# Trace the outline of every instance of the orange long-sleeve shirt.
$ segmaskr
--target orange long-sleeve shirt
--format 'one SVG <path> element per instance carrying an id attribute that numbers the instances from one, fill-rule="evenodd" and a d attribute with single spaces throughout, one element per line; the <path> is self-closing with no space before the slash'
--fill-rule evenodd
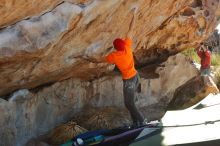
<path id="1" fill-rule="evenodd" d="M 125 44 L 125 49 L 122 51 L 115 51 L 106 56 L 106 60 L 108 63 L 115 64 L 119 69 L 122 75 L 122 78 L 125 79 L 129 79 L 133 77 L 137 74 L 137 72 L 134 66 L 134 61 L 131 47 L 132 43 L 133 42 L 129 39 L 126 39 L 124 40 Z"/>

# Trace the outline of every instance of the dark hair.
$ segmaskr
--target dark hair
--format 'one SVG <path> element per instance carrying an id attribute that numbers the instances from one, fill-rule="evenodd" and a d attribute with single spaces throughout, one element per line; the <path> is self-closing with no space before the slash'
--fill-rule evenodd
<path id="1" fill-rule="evenodd" d="M 213 50 L 214 49 L 210 46 L 208 46 L 208 50 L 212 52 Z"/>

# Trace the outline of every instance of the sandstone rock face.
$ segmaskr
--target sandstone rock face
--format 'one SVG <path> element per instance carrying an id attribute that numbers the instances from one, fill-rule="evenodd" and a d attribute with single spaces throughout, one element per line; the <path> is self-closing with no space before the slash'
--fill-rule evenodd
<path id="1" fill-rule="evenodd" d="M 125 123 L 129 123 L 130 119 L 127 111 L 124 107 L 122 91 L 122 81 L 118 73 L 116 73 L 105 76 L 93 81 L 83 81 L 79 79 L 71 79 L 56 83 L 49 86 L 32 90 L 23 89 L 12 94 L 8 101 L 1 99 L 0 104 L 0 138 L 1 136 L 0 145 L 7 146 L 18 146 L 23 145 L 30 139 L 35 138 L 46 133 L 59 124 L 67 121 L 75 117 L 79 125 L 87 128 L 110 128 L 120 126 Z M 152 71 L 147 68 L 140 69 L 142 90 L 138 96 L 137 103 L 144 115 L 150 120 L 157 119 L 162 117 L 168 104 L 173 97 L 175 90 L 189 80 L 198 75 L 198 70 L 191 65 L 183 55 L 179 54 L 178 55 L 171 57 L 165 62 L 156 67 L 157 78 L 152 79 L 148 78 Z M 118 112 L 114 112 L 116 108 Z M 81 118 L 77 118 L 78 114 Z M 110 115 L 110 117 L 106 117 L 106 115 Z"/>
<path id="2" fill-rule="evenodd" d="M 0 21 L 0 28 L 8 26 L 17 22 L 23 19 L 26 19 L 36 15 L 41 15 L 44 13 L 49 11 L 61 2 L 61 0 L 46 0 L 43 2 L 36 0 L 1 0 L 0 3 L 0 12 L 1 16 Z"/>
<path id="3" fill-rule="evenodd" d="M 138 65 L 141 65 L 162 59 L 182 50 L 195 45 L 208 37 L 208 36 L 214 29 L 217 24 L 219 14 L 218 9 L 219 1 L 213 0 L 169 0 L 165 1 L 139 0 L 68 0 L 64 1 L 58 0 L 53 1 L 47 0 L 43 2 L 32 0 L 22 1 L 24 0 L 2 0 L 0 10 L 1 14 L 0 23 L 1 30 L 0 31 L 0 95 L 5 95 L 15 90 L 25 88 L 34 88 L 43 84 L 60 81 L 71 77 L 91 80 L 105 72 L 113 70 L 105 64 L 93 64 L 83 58 L 86 56 L 101 56 L 106 54 L 112 45 L 112 41 L 117 37 L 123 37 L 128 36 L 132 38 L 134 42 L 133 46 L 135 54 L 135 58 Z M 12 13 L 11 9 L 15 10 Z"/>
<path id="4" fill-rule="evenodd" d="M 134 56 L 137 64 L 141 66 L 163 60 L 176 53 L 189 47 L 195 46 L 200 42 L 207 38 L 216 26 L 220 15 L 220 11 L 218 7 L 220 4 L 219 0 L 168 0 L 166 1 L 138 0 L 44 0 L 43 2 L 35 0 L 0 0 L 0 97 L 0 145 L 6 146 L 19 146 L 23 145 L 30 139 L 46 133 L 60 123 L 65 122 L 69 120 L 80 112 L 94 109 L 95 113 L 85 115 L 85 119 L 92 118 L 95 126 L 98 120 L 97 111 L 102 111 L 104 116 L 107 107 L 116 108 L 125 112 L 122 95 L 122 82 L 119 75 L 112 73 L 114 67 L 105 63 L 98 64 L 90 62 L 87 58 L 92 58 L 98 56 L 103 56 L 111 50 L 113 40 L 118 37 L 131 37 L 133 40 Z M 175 90 L 180 86 L 197 75 L 197 72 L 184 57 L 178 55 L 170 58 L 159 67 L 155 67 L 156 73 L 151 73 L 148 67 L 141 69 L 142 81 L 142 91 L 138 99 L 137 103 L 145 115 L 150 119 L 156 119 L 162 116 L 165 108 L 173 96 Z M 108 122 L 112 120 L 111 117 L 103 121 Z M 129 122 L 129 117 L 125 114 L 126 121 Z M 109 124 L 99 124 L 104 127 Z M 89 124 L 82 122 L 83 126 Z M 9 97 L 8 101 L 4 100 Z"/>
<path id="5" fill-rule="evenodd" d="M 211 80 L 207 83 L 203 81 L 202 77 L 199 76 L 194 78 L 178 88 L 177 88 L 171 101 L 168 106 L 168 110 L 176 110 L 185 109 L 190 107 L 194 105 L 209 95 L 210 93 L 215 94 L 219 93 L 219 89 L 216 87 L 215 83 Z"/>

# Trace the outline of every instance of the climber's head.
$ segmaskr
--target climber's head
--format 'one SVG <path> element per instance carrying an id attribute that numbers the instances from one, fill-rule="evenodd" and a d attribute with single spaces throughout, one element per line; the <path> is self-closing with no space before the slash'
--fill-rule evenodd
<path id="1" fill-rule="evenodd" d="M 123 51 L 125 49 L 125 45 L 126 45 L 124 41 L 125 40 L 123 40 L 119 38 L 115 39 L 113 42 L 114 48 L 118 51 Z"/>

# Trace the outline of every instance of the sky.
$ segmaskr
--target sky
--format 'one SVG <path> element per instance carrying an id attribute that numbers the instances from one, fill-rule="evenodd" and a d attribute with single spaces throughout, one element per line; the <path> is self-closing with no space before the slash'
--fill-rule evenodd
<path id="1" fill-rule="evenodd" d="M 218 29 L 218 33 L 220 33 L 220 24 L 218 24 L 217 29 Z"/>

